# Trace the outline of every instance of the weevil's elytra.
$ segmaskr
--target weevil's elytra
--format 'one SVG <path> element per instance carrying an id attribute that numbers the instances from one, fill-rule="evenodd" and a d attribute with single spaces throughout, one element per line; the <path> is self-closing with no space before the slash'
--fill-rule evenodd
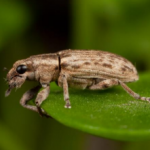
<path id="1" fill-rule="evenodd" d="M 90 64 L 92 63 L 88 62 L 83 63 L 86 65 L 92 65 Z M 95 62 L 95 65 L 99 64 L 97 63 L 99 62 Z"/>
<path id="2" fill-rule="evenodd" d="M 112 68 L 113 66 L 112 65 L 107 63 L 103 63 L 102 65 L 107 68 L 113 69 Z"/>
<path id="3" fill-rule="evenodd" d="M 61 63 L 60 67 L 62 68 L 66 68 L 69 64 L 68 62 L 63 62 L 65 63 Z"/>
<path id="4" fill-rule="evenodd" d="M 131 62 L 121 56 L 104 51 L 88 50 L 65 50 L 55 53 L 36 55 L 30 57 L 26 59 L 20 60 L 15 62 L 12 68 L 7 75 L 7 79 L 9 86 L 8 90 L 6 92 L 6 96 L 8 96 L 13 88 L 19 88 L 27 80 L 36 81 L 41 84 L 31 89 L 24 94 L 21 99 L 20 104 L 24 107 L 40 113 L 41 115 L 45 115 L 44 111 L 40 107 L 41 103 L 47 98 L 50 92 L 50 87 L 49 83 L 55 81 L 58 86 L 62 87 L 64 92 L 65 108 L 71 108 L 71 104 L 70 104 L 68 88 L 71 87 L 75 87 L 83 89 L 87 88 L 93 90 L 101 90 L 109 88 L 116 85 L 121 85 L 123 89 L 133 97 L 141 100 L 150 101 L 150 97 L 140 97 L 140 95 L 131 90 L 125 83 L 129 82 L 133 82 L 138 80 L 138 74 L 136 69 Z M 36 95 L 35 104 L 37 106 L 32 106 L 26 103 L 34 97 Z M 42 86 L 44 90 L 39 91 Z"/>

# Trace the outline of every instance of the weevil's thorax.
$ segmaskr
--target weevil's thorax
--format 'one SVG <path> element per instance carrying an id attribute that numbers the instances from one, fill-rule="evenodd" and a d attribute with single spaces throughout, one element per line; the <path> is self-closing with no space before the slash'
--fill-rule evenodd
<path id="1" fill-rule="evenodd" d="M 33 64 L 32 63 L 35 73 L 35 79 L 38 81 L 42 80 L 47 83 L 51 81 L 54 81 L 58 79 L 59 73 L 59 59 L 57 55 L 58 54 L 52 53 L 54 54 L 44 54 L 32 56 L 29 58 L 31 59 Z"/>

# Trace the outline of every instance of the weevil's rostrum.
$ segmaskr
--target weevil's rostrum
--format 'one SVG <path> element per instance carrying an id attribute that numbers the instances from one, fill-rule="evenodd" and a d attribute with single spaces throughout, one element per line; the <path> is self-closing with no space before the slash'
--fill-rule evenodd
<path id="1" fill-rule="evenodd" d="M 22 97 L 20 102 L 22 106 L 32 110 L 41 113 L 39 114 L 44 114 L 44 111 L 40 107 L 41 103 L 47 98 L 50 92 L 50 82 L 55 81 L 58 83 L 58 86 L 62 87 L 64 92 L 65 108 L 71 108 L 69 97 L 68 87 L 77 87 L 83 89 L 87 88 L 93 90 L 101 90 L 117 85 L 121 85 L 126 92 L 136 99 L 147 100 L 145 101 L 150 101 L 150 97 L 142 97 L 138 94 L 132 91 L 125 83 L 128 82 L 133 82 L 138 80 L 138 74 L 136 69 L 131 62 L 121 56 L 104 51 L 92 50 L 64 50 L 56 53 L 54 53 L 37 55 L 15 62 L 12 68 L 7 75 L 7 79 L 9 86 L 8 90 L 6 92 L 6 96 L 8 96 L 13 88 L 18 88 L 27 80 L 33 80 L 37 81 L 41 84 L 37 86 L 26 92 Z M 36 106 L 32 106 L 26 103 L 34 97 L 36 96 L 35 102 Z M 38 92 L 42 85 L 43 89 L 38 94 Z"/>

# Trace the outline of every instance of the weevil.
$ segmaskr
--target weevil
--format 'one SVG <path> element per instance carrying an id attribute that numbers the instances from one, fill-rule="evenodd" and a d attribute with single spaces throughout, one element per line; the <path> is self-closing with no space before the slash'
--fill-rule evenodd
<path id="1" fill-rule="evenodd" d="M 128 60 L 118 55 L 109 52 L 96 50 L 65 50 L 54 53 L 36 55 L 32 56 L 26 59 L 20 60 L 14 63 L 12 69 L 8 72 L 7 76 L 7 80 L 9 87 L 5 94 L 7 97 L 13 88 L 17 88 L 21 87 L 23 83 L 27 80 L 33 81 L 34 80 L 40 83 L 40 84 L 26 92 L 25 92 L 20 101 L 20 104 L 24 107 L 37 112 L 41 114 L 45 114 L 44 110 L 39 107 L 42 103 L 48 96 L 50 92 L 50 82 L 55 81 L 60 87 L 64 88 L 63 89 L 65 104 L 65 108 L 71 108 L 69 97 L 68 87 L 75 87 L 83 89 L 87 88 L 91 90 L 101 90 L 109 88 L 116 85 L 120 85 L 126 92 L 134 98 L 147 101 L 150 101 L 150 97 L 142 97 L 138 94 L 131 90 L 125 83 L 137 81 L 139 78 L 137 71 L 133 64 Z M 30 100 L 36 96 L 35 102 L 35 106 L 32 106 L 26 103 Z M 44 90 L 39 91 L 42 86 Z"/>

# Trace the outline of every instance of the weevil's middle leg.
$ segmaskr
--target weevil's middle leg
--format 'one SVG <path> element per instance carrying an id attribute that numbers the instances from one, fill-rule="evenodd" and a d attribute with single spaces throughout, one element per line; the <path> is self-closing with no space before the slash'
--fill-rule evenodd
<path id="1" fill-rule="evenodd" d="M 66 103 L 65 106 L 65 108 L 71 108 L 71 106 L 69 98 L 68 88 L 68 84 L 67 79 L 65 75 L 62 75 L 63 83 L 64 99 Z"/>
<path id="2" fill-rule="evenodd" d="M 65 108 L 71 108 L 71 105 L 69 100 L 69 96 L 68 87 L 72 87 L 77 88 L 84 89 L 91 85 L 93 83 L 93 79 L 75 78 L 77 77 L 68 76 L 70 75 L 68 74 L 62 73 L 59 77 L 58 81 L 58 85 L 61 87 L 63 87 L 64 97 L 65 103 L 66 101 Z"/>

